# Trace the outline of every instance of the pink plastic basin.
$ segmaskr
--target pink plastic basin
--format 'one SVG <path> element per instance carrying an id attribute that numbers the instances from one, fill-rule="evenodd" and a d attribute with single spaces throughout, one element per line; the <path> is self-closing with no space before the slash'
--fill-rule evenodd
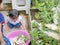
<path id="1" fill-rule="evenodd" d="M 28 41 L 27 39 L 26 43 L 22 44 L 18 44 L 20 45 L 28 45 L 30 42 L 30 35 L 27 31 L 23 30 L 16 30 L 11 32 L 7 35 L 7 37 L 8 39 L 13 38 L 19 35 L 20 34 L 21 34 L 28 37 Z"/>

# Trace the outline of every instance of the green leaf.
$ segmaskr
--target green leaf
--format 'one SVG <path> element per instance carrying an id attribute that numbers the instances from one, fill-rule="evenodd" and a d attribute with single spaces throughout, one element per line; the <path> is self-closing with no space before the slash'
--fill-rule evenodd
<path id="1" fill-rule="evenodd" d="M 38 37 L 38 29 L 37 28 L 33 28 L 31 32 L 30 30 L 30 34 L 34 37 Z"/>

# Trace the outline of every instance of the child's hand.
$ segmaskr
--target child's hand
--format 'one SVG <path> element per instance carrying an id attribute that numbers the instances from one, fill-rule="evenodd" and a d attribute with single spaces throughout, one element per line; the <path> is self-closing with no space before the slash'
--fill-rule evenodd
<path id="1" fill-rule="evenodd" d="M 4 40 L 3 42 L 2 40 L 1 45 L 6 45 Z"/>

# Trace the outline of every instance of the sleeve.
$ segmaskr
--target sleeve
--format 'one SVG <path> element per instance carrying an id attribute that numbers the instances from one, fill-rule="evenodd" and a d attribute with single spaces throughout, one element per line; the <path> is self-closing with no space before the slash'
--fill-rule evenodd
<path id="1" fill-rule="evenodd" d="M 5 21 L 4 17 L 1 13 L 0 15 L 0 23 L 4 23 Z"/>

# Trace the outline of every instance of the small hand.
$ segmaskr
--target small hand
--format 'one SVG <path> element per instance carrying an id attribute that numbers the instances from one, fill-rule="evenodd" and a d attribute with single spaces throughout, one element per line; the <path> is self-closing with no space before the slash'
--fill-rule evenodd
<path id="1" fill-rule="evenodd" d="M 4 40 L 3 42 L 2 40 L 1 45 L 6 45 Z"/>

